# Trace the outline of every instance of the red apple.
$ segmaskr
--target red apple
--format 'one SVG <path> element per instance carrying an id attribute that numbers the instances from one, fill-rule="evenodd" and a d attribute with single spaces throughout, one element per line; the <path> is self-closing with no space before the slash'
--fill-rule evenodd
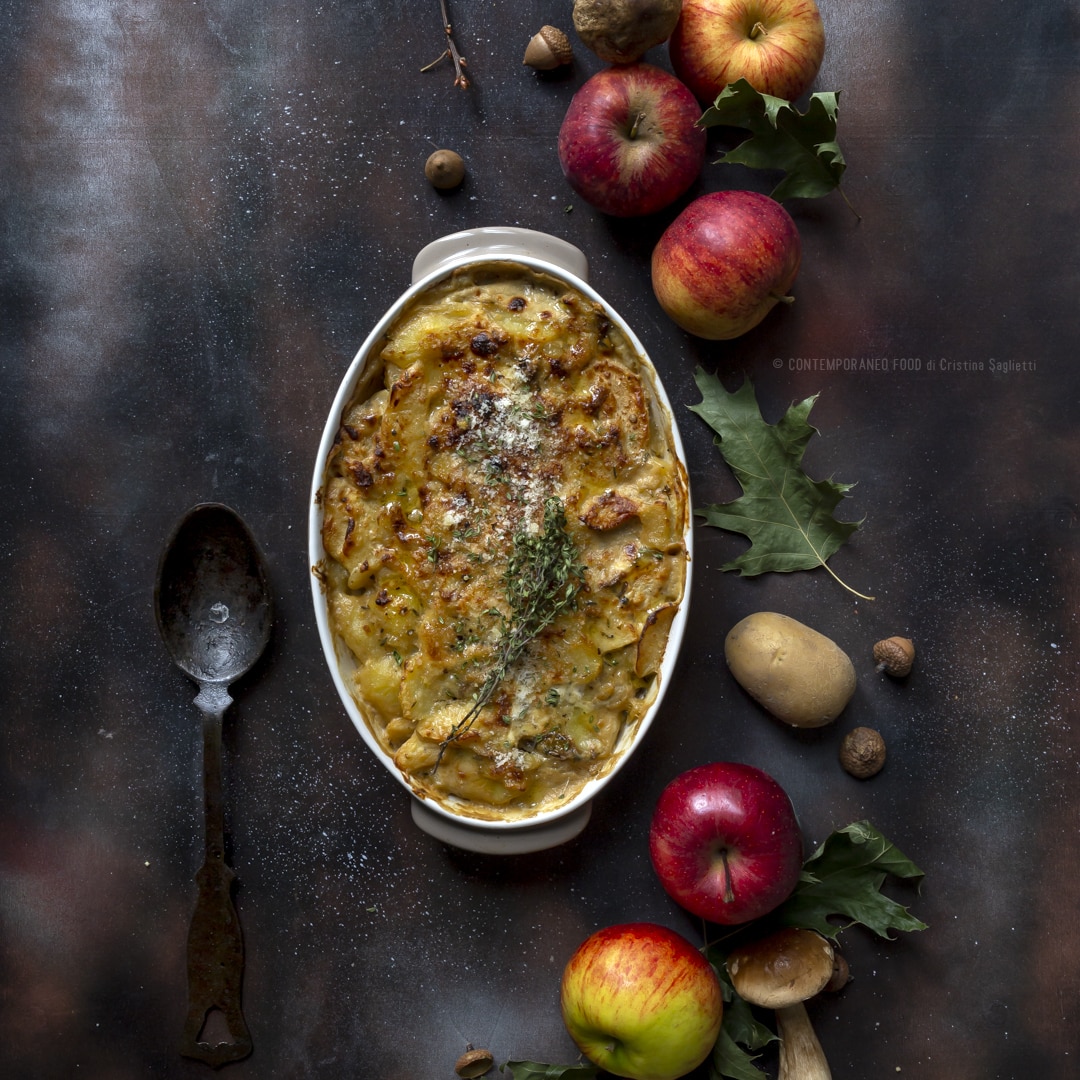
<path id="1" fill-rule="evenodd" d="M 647 63 L 605 68 L 587 80 L 575 94 L 561 125 L 558 140 L 559 159 L 566 178 L 579 195 L 604 213 L 621 217 L 646 215 L 664 208 L 688 190 L 703 168 L 707 133 L 697 123 L 702 111 L 692 93 L 672 74 Z"/>
<path id="2" fill-rule="evenodd" d="M 651 269 L 653 290 L 662 308 L 677 324 L 690 333 L 709 340 L 729 339 L 742 335 L 757 325 L 779 301 L 791 302 L 792 297 L 785 295 L 798 273 L 801 257 L 801 241 L 793 219 L 779 203 L 765 195 L 747 191 L 723 191 L 706 194 L 691 202 L 662 234 L 652 254 Z"/>
<path id="3" fill-rule="evenodd" d="M 640 1080 L 675 1080 L 696 1068 L 707 1058 L 718 1037 L 722 1018 L 722 997 L 717 975 L 699 950 L 675 931 L 650 923 L 628 923 L 599 930 L 578 947 L 564 969 L 561 986 L 561 1009 L 565 1026 L 583 1054 L 609 1074 Z"/>
<path id="4" fill-rule="evenodd" d="M 791 894 L 799 878 L 803 863 L 801 834 L 792 804 L 781 786 L 764 771 L 745 764 L 720 762 L 695 767 L 677 777 L 663 790 L 653 816 L 650 831 L 650 853 L 653 865 L 667 893 L 682 907 L 707 921 L 728 925 L 752 921 L 773 910 Z"/>
<path id="5" fill-rule="evenodd" d="M 669 55 L 675 72 L 703 102 L 712 102 L 725 87 L 743 77 L 759 92 L 794 101 L 810 87 L 819 69 L 824 54 L 825 40 L 821 17 L 813 0 L 683 0 L 681 17 L 669 42 Z"/>

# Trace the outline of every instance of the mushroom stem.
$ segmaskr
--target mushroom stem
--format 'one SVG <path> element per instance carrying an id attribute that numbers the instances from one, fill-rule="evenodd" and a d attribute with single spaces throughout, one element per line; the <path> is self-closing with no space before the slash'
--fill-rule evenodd
<path id="1" fill-rule="evenodd" d="M 832 1080 L 832 1075 L 820 1043 L 815 1034 L 804 1005 L 799 1002 L 776 1010 L 777 1031 L 781 1041 L 778 1080 Z"/>

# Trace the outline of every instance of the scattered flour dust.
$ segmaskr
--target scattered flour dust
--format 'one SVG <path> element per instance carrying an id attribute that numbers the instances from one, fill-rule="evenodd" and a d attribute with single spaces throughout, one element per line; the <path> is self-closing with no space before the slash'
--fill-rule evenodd
<path id="1" fill-rule="evenodd" d="M 1073 781 L 1077 766 L 1076 748 L 1071 744 L 1068 715 L 1067 659 L 1054 631 L 1031 615 L 1001 601 L 975 594 L 939 602 L 935 626 L 926 628 L 917 644 L 917 681 L 934 692 L 921 695 L 924 706 L 929 702 L 933 712 L 920 718 L 925 737 L 938 745 L 936 756 L 958 784 L 988 785 L 988 790 L 1004 790 L 1025 798 L 1061 791 Z"/>

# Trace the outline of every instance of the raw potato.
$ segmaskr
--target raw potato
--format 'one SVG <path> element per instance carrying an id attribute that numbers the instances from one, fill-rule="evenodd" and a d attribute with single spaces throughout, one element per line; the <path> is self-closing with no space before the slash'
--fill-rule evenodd
<path id="1" fill-rule="evenodd" d="M 854 666 L 846 653 L 829 638 L 790 617 L 772 612 L 759 612 L 742 619 L 728 634 L 725 643 L 725 656 L 733 676 L 749 694 L 778 719 L 800 728 L 819 727 L 831 722 L 841 713 L 854 693 L 856 678 Z"/>

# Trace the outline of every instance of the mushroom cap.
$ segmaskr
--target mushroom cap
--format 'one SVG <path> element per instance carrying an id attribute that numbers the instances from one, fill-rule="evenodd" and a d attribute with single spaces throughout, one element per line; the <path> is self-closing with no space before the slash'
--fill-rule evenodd
<path id="1" fill-rule="evenodd" d="M 811 998 L 823 989 L 832 976 L 834 952 L 831 944 L 815 931 L 796 928 L 784 928 L 735 950 L 728 956 L 727 967 L 735 991 L 748 1003 L 772 1009 L 780 1009 Z"/>

